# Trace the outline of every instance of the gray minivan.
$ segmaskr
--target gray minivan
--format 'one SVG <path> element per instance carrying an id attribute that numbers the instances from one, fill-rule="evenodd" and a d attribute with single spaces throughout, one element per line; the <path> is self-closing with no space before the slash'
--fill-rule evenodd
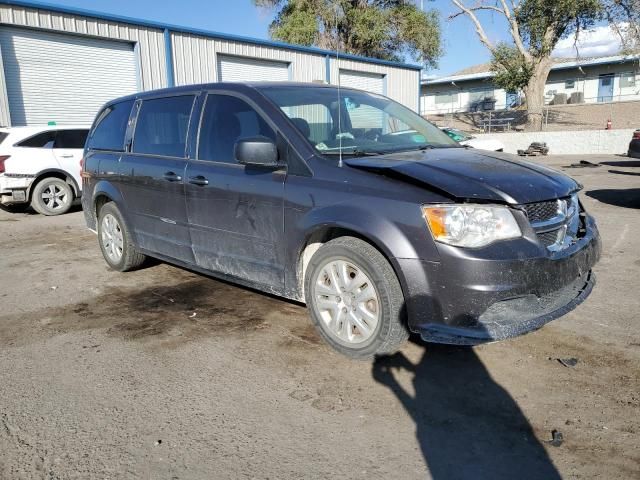
<path id="1" fill-rule="evenodd" d="M 600 256 L 600 239 L 594 219 L 586 213 L 577 195 L 581 185 L 562 173 L 503 154 L 464 148 L 417 114 L 384 96 L 328 85 L 281 83 L 217 83 L 153 91 L 114 100 L 99 112 L 90 132 L 85 150 L 82 199 L 88 227 L 96 231 L 105 260 L 115 270 L 126 271 L 140 266 L 146 255 L 304 303 L 320 334 L 338 351 L 359 359 L 394 351 L 415 331 L 428 341 L 472 345 L 524 334 L 571 310 L 588 296 L 595 282 L 592 268 Z"/>

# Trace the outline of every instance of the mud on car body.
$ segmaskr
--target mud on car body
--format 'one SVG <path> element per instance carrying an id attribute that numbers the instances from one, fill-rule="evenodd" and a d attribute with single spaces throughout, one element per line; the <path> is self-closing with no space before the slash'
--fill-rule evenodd
<path id="1" fill-rule="evenodd" d="M 504 154 L 466 149 L 410 110 L 380 95 L 329 86 L 279 83 L 219 84 L 167 89 L 114 100 L 99 113 L 86 143 L 83 204 L 88 227 L 96 230 L 105 259 L 112 268 L 123 271 L 138 267 L 147 255 L 305 303 L 320 334 L 337 350 L 361 359 L 396 350 L 413 330 L 430 342 L 473 344 L 503 339 L 531 331 L 571 310 L 588 296 L 595 282 L 592 268 L 600 256 L 600 238 L 594 221 L 578 200 L 579 184 L 563 174 Z"/>

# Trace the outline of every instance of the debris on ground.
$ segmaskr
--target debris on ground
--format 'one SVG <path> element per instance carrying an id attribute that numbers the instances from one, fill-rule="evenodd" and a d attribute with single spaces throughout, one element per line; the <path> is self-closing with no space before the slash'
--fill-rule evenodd
<path id="1" fill-rule="evenodd" d="M 552 440 L 548 441 L 547 443 L 548 443 L 552 446 L 557 447 L 561 446 L 564 440 L 563 438 L 563 434 L 559 431 L 554 429 L 551 433 L 552 435 Z"/>
<path id="2" fill-rule="evenodd" d="M 561 364 L 566 367 L 572 367 L 576 366 L 578 362 L 578 358 L 570 357 L 572 358 L 567 358 L 561 359 L 563 358 L 557 358 L 556 360 Z"/>
<path id="3" fill-rule="evenodd" d="M 536 156 L 541 155 L 546 156 L 549 152 L 549 148 L 545 142 L 532 142 L 526 150 L 519 149 L 517 152 L 519 156 Z"/>
<path id="4" fill-rule="evenodd" d="M 564 168 L 583 168 L 587 167 L 590 168 L 599 167 L 602 165 L 583 160 L 582 160 L 577 163 L 573 163 L 566 167 Z"/>

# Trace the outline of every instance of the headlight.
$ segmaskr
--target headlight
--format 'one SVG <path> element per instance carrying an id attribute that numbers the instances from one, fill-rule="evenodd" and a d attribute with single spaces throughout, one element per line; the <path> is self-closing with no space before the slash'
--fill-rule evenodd
<path id="1" fill-rule="evenodd" d="M 436 241 L 454 246 L 469 247 L 483 247 L 496 241 L 520 237 L 522 233 L 512 213 L 507 207 L 465 204 L 457 205 L 428 205 L 422 207 L 423 214 L 433 236 Z"/>

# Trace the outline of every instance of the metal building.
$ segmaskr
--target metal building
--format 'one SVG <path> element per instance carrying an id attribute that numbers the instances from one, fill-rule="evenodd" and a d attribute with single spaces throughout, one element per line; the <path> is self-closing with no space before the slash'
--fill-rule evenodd
<path id="1" fill-rule="evenodd" d="M 26 125 L 45 124 L 49 122 L 82 124 L 91 122 L 99 107 L 109 99 L 143 90 L 196 83 L 251 80 L 325 82 L 350 86 L 386 95 L 414 110 L 419 110 L 420 70 L 418 66 L 341 54 L 311 47 L 305 47 L 211 32 L 23 0 L 0 0 L 0 125 Z"/>

